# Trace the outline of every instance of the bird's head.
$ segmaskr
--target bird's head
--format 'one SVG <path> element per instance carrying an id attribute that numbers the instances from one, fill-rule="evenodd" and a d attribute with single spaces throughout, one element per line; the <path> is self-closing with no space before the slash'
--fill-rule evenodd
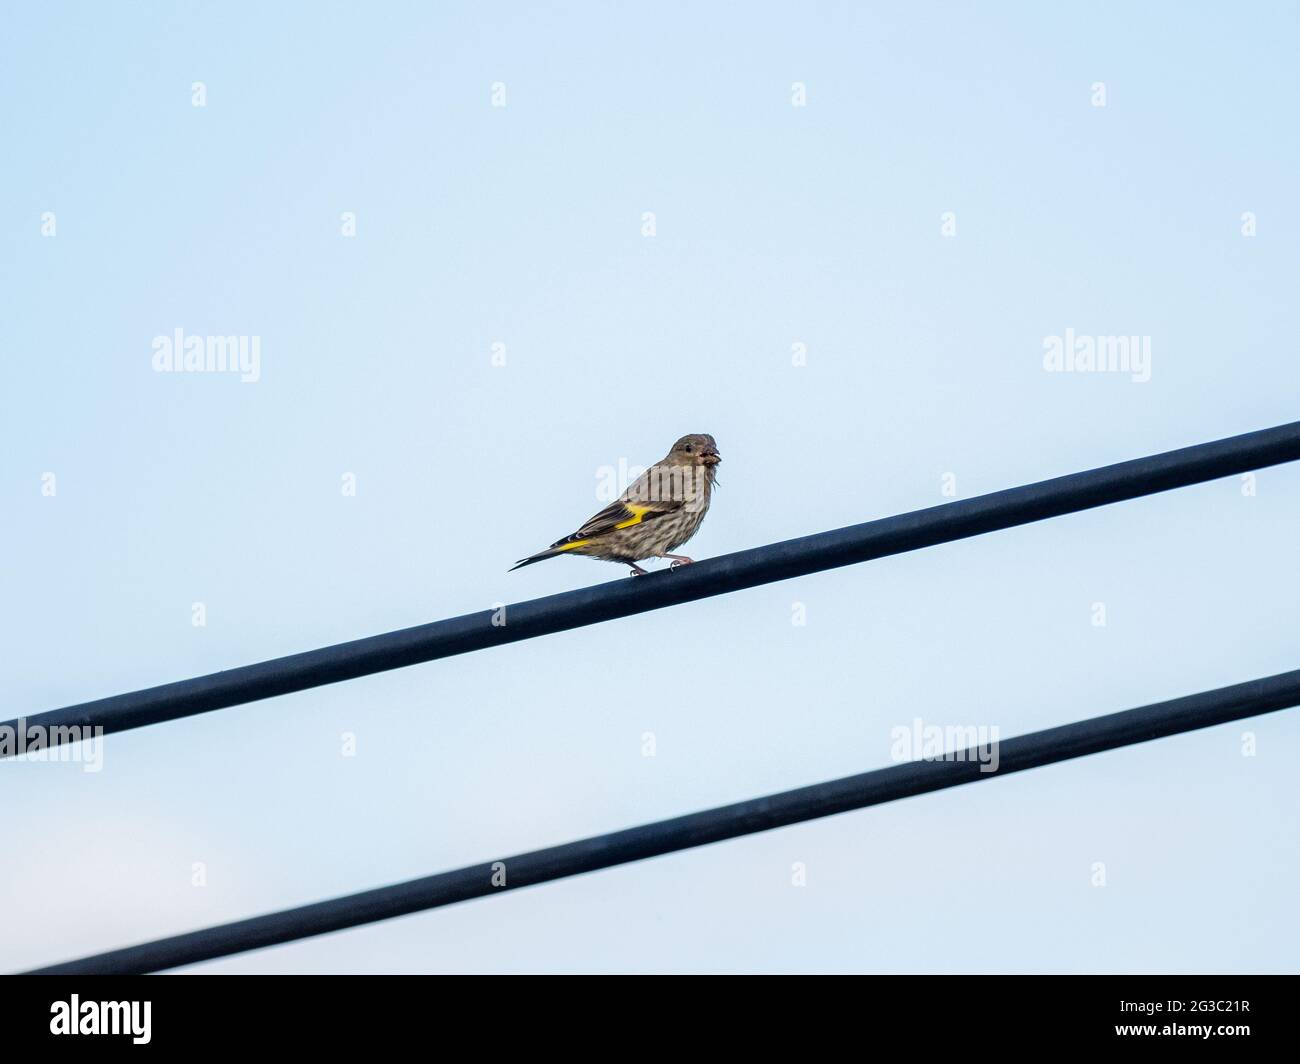
<path id="1" fill-rule="evenodd" d="M 674 444 L 667 458 L 667 464 L 678 465 L 710 467 L 715 466 L 721 461 L 716 442 L 712 436 L 707 434 L 691 434 L 682 437 Z"/>

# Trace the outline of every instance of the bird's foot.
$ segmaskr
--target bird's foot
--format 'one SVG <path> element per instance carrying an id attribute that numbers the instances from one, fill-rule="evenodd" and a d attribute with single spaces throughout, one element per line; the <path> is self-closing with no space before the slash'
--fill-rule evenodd
<path id="1" fill-rule="evenodd" d="M 635 564 L 632 564 L 630 568 L 630 575 L 634 577 L 642 575 L 647 575 L 647 571 Z"/>
<path id="2" fill-rule="evenodd" d="M 666 554 L 662 557 L 673 559 L 669 567 L 673 569 L 686 565 L 693 564 L 693 559 L 685 556 Z"/>

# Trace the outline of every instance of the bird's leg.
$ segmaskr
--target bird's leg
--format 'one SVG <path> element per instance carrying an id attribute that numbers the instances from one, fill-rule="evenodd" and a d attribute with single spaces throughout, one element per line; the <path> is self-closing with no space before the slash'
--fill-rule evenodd
<path id="1" fill-rule="evenodd" d="M 660 556 L 668 559 L 672 559 L 670 568 L 676 568 L 683 565 L 693 564 L 693 559 L 686 556 L 670 554 L 664 554 Z"/>
<path id="2" fill-rule="evenodd" d="M 647 571 L 643 569 L 634 563 L 631 562 L 630 575 L 634 577 L 642 575 L 647 575 Z"/>

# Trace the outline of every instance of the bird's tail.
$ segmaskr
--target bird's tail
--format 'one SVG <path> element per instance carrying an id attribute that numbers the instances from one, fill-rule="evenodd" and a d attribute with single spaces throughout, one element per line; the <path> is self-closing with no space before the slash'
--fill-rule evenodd
<path id="1" fill-rule="evenodd" d="M 553 548 L 548 549 L 520 560 L 508 571 L 514 571 L 520 568 L 554 557 L 559 556 L 562 552 Z"/>

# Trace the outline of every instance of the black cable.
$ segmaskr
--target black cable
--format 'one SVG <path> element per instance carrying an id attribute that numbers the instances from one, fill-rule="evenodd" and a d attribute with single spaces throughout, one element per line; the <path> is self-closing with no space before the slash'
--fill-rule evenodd
<path id="1" fill-rule="evenodd" d="M 675 605 L 768 583 L 905 552 L 1300 459 L 1300 421 L 1238 436 L 701 561 L 690 566 L 531 600 L 506 607 L 503 614 L 488 610 L 25 717 L 26 728 L 45 728 L 51 747 L 66 741 L 54 728 L 100 728 L 109 733 L 153 724 Z M 19 719 L 0 724 L 18 730 Z"/>
<path id="2" fill-rule="evenodd" d="M 980 771 L 988 752 L 975 747 L 962 752 L 964 760 L 916 761 L 683 816 L 394 885 L 196 931 L 43 968 L 31 974 L 135 974 L 167 969 L 357 926 L 861 808 L 1253 716 L 1300 704 L 1300 670 L 1015 737 L 997 744 L 997 772 Z"/>

